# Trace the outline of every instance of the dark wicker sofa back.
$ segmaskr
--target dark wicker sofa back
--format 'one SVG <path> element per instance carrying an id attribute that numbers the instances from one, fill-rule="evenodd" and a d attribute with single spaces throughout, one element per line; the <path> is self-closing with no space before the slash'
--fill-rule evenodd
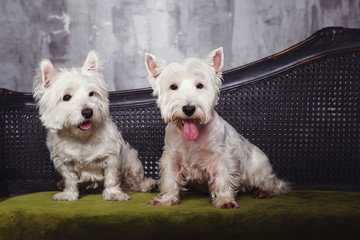
<path id="1" fill-rule="evenodd" d="M 282 178 L 292 182 L 295 188 L 360 190 L 360 29 L 349 29 L 333 27 L 320 30 L 304 41 L 280 53 L 239 68 L 224 72 L 224 82 L 216 110 L 242 134 L 252 142 L 260 147 L 269 157 L 278 175 Z M 35 104 L 30 94 L 0 89 L 0 194 L 6 195 L 32 191 L 54 190 L 59 177 L 50 159 L 45 143 L 46 130 L 41 126 Z M 139 151 L 139 155 L 144 165 L 146 176 L 158 178 L 157 162 L 162 152 L 165 124 L 161 118 L 150 89 L 110 92 L 110 105 L 111 115 L 122 132 L 124 139 Z"/>

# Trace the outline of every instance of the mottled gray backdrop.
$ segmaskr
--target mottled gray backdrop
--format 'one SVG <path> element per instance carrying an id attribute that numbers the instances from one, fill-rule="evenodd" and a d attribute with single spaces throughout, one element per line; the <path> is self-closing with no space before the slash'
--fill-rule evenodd
<path id="1" fill-rule="evenodd" d="M 57 68 L 74 66 L 81 66 L 89 50 L 96 49 L 104 61 L 104 73 L 110 90 L 116 90 L 138 88 L 149 86 L 144 65 L 144 52 L 149 52 L 162 57 L 169 62 L 191 56 L 198 57 L 205 57 L 207 53 L 223 45 L 225 54 L 225 69 L 236 67 L 276 53 L 301 41 L 319 29 L 328 26 L 360 27 L 360 0 L 151 0 L 145 1 L 133 0 L 0 0 L 0 87 L 21 91 L 31 91 L 34 70 L 41 58 L 49 58 Z"/>

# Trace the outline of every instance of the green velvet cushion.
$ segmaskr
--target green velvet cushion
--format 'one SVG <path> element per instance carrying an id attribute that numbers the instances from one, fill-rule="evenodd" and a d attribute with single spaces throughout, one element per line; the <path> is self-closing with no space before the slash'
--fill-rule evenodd
<path id="1" fill-rule="evenodd" d="M 223 210 L 212 207 L 210 198 L 207 194 L 195 193 L 185 193 L 180 205 L 167 207 L 147 205 L 148 200 L 157 193 L 147 193 L 127 192 L 132 199 L 126 202 L 115 202 L 103 201 L 100 194 L 90 195 L 82 195 L 78 201 L 68 202 L 53 201 L 52 197 L 56 192 L 41 192 L 0 199 L 0 239 L 167 239 L 267 239 L 343 239 L 360 236 L 360 192 L 316 191 L 294 191 L 289 194 L 269 199 L 256 200 L 247 195 L 243 195 L 236 197 L 241 207 L 235 210 Z"/>

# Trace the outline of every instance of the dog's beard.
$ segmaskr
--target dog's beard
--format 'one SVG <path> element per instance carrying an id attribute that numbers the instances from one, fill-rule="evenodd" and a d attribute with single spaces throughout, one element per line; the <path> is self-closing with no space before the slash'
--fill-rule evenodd
<path id="1" fill-rule="evenodd" d="M 85 120 L 76 124 L 74 123 L 70 123 L 63 125 L 61 131 L 69 136 L 77 137 L 80 138 L 84 139 L 87 138 L 94 132 L 97 127 L 98 124 L 95 121 L 91 120 Z"/>
<path id="2" fill-rule="evenodd" d="M 74 137 L 78 137 L 84 139 L 89 137 L 100 128 L 103 124 L 102 124 L 106 118 L 107 116 L 99 109 L 95 107 L 92 107 L 94 113 L 92 117 L 88 119 L 81 117 L 77 116 L 80 114 L 72 114 L 72 113 L 66 116 L 65 119 L 64 123 L 62 126 L 61 131 L 70 135 Z"/>
<path id="3" fill-rule="evenodd" d="M 195 141 L 199 136 L 199 129 L 204 125 L 208 123 L 212 118 L 212 112 L 209 108 L 210 106 L 205 105 L 205 106 L 197 104 L 195 113 L 189 117 L 184 114 L 181 106 L 185 104 L 177 104 L 177 105 L 164 108 L 160 108 L 162 112 L 162 115 L 165 121 L 174 125 L 181 131 L 184 138 L 189 141 Z M 172 113 L 167 115 L 163 113 Z"/>

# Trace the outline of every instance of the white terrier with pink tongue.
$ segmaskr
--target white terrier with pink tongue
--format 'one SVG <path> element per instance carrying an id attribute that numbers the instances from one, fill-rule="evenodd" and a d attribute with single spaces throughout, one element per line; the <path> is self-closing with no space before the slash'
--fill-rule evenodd
<path id="1" fill-rule="evenodd" d="M 82 67 L 78 68 L 64 69 L 57 72 L 50 61 L 46 59 L 41 61 L 34 80 L 33 93 L 39 109 L 40 118 L 43 124 L 48 130 L 46 143 L 50 152 L 50 157 L 53 161 L 56 168 L 62 177 L 63 191 L 53 195 L 53 200 L 68 201 L 77 200 L 79 196 L 79 184 L 83 185 L 88 188 L 96 188 L 100 185 L 104 187 L 102 194 L 103 200 L 122 201 L 131 199 L 122 189 L 149 192 L 156 184 L 156 180 L 144 178 L 144 172 L 142 164 L 138 157 L 137 151 L 124 141 L 114 122 L 110 118 L 108 94 L 104 78 L 100 71 L 101 66 L 96 52 L 90 50 Z"/>
<path id="2" fill-rule="evenodd" d="M 260 198 L 276 196 L 290 191 L 289 184 L 277 178 L 267 157 L 259 148 L 252 144 L 242 136 L 214 110 L 216 104 L 219 97 L 219 89 L 222 84 L 223 48 L 212 51 L 205 59 L 190 58 L 181 63 L 175 62 L 167 65 L 163 59 L 150 54 L 145 54 L 145 63 L 149 76 L 149 81 L 154 91 L 153 95 L 158 96 L 157 104 L 161 111 L 162 118 L 167 122 L 164 151 L 159 161 L 160 173 L 160 194 L 148 202 L 152 205 L 176 205 L 180 203 L 180 191 L 185 190 L 187 185 L 193 183 L 207 184 L 212 200 L 212 204 L 217 208 L 238 208 L 239 206 L 235 199 L 237 192 L 246 190 L 257 189 L 253 197 Z"/>

